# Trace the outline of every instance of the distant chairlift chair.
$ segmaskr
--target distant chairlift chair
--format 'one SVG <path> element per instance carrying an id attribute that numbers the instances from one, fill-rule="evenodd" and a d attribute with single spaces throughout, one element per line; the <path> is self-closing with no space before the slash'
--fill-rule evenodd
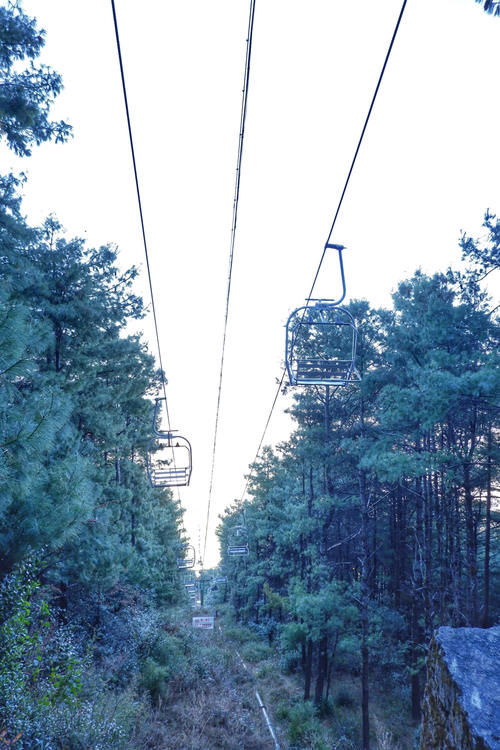
<path id="1" fill-rule="evenodd" d="M 290 385 L 344 386 L 360 378 L 356 365 L 357 329 L 353 316 L 347 309 L 339 306 L 345 297 L 346 289 L 342 255 L 343 245 L 326 244 L 326 248 L 337 249 L 339 256 L 339 261 L 342 284 L 342 296 L 337 300 L 308 298 L 307 304 L 293 311 L 289 317 L 286 326 L 286 344 L 285 359 Z"/>
<path id="2" fill-rule="evenodd" d="M 234 527 L 230 530 L 228 542 L 227 552 L 229 556 L 245 556 L 249 554 L 249 544 L 248 531 L 246 527 L 247 526 L 239 525 Z"/>
<path id="3" fill-rule="evenodd" d="M 181 570 L 193 568 L 195 564 L 196 558 L 196 553 L 194 547 L 191 545 L 180 545 L 177 550 L 177 554 L 176 559 L 177 569 Z"/>
<path id="4" fill-rule="evenodd" d="M 147 448 L 147 471 L 150 482 L 153 487 L 177 487 L 189 485 L 192 469 L 192 450 L 189 441 L 181 435 L 174 435 L 175 431 L 161 432 L 157 428 L 160 403 L 165 398 L 156 398 L 153 422 L 153 430 L 154 436 L 150 441 Z"/>

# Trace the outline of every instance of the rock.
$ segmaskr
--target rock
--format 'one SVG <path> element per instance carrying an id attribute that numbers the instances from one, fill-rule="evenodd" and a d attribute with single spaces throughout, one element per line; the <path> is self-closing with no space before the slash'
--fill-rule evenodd
<path id="1" fill-rule="evenodd" d="M 427 665 L 427 681 L 422 705 L 423 715 L 420 745 L 420 750 L 500 750 L 500 626 L 488 629 L 440 627 L 430 642 Z"/>

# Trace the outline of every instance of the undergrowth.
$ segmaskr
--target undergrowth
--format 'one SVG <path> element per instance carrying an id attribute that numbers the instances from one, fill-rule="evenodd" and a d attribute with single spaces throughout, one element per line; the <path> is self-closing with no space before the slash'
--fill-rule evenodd
<path id="1" fill-rule="evenodd" d="M 28 562 L 4 580 L 0 590 L 0 741 L 19 750 L 38 748 L 45 750 L 175 750 L 179 748 L 195 750 L 262 750 L 273 745 L 254 696 L 258 688 L 278 733 L 283 750 L 357 750 L 360 746 L 360 682 L 345 671 L 334 675 L 329 698 L 318 707 L 303 700 L 299 668 L 282 670 L 283 655 L 269 645 L 268 635 L 236 624 L 226 617 L 221 631 L 195 631 L 191 626 L 191 609 L 165 610 L 142 594 L 122 588 L 110 601 L 99 600 L 98 625 L 81 606 L 61 613 L 51 602 L 51 592 L 39 585 L 35 569 Z M 412 750 L 401 700 L 372 690 L 373 743 L 377 750 Z M 243 670 L 237 651 L 249 667 Z"/>

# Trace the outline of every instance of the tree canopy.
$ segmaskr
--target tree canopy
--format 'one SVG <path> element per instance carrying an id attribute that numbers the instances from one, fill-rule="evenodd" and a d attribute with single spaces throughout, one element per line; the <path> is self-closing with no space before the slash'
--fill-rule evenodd
<path id="1" fill-rule="evenodd" d="M 6 139 L 8 146 L 21 156 L 30 156 L 32 145 L 51 140 L 58 142 L 65 142 L 71 134 L 71 127 L 63 121 L 50 121 L 49 110 L 55 98 L 62 90 L 62 78 L 48 66 L 35 63 L 45 43 L 45 32 L 37 27 L 36 20 L 27 16 L 17 2 L 10 1 L 6 7 L 0 7 L 0 136 Z"/>
<path id="2" fill-rule="evenodd" d="M 313 698 L 319 707 L 328 696 L 335 671 L 346 665 L 383 679 L 410 683 L 414 717 L 418 717 L 426 645 L 437 625 L 489 626 L 500 616 L 499 561 L 493 550 L 498 543 L 500 470 L 500 341 L 498 311 L 480 285 L 486 276 L 498 269 L 499 219 L 488 211 L 485 217 L 486 238 L 480 242 L 465 235 L 461 241 L 466 270 L 426 275 L 420 270 L 397 286 L 392 309 L 373 310 L 366 301 L 353 302 L 349 308 L 359 327 L 358 365 L 362 384 L 336 388 L 305 387 L 295 389 L 291 411 L 297 427 L 289 440 L 274 449 L 266 448 L 250 471 L 250 499 L 227 510 L 219 528 L 224 574 L 228 576 L 231 600 L 242 621 L 253 623 L 272 639 L 279 638 L 292 668 L 303 674 L 305 698 Z M 320 351 L 326 359 L 338 356 L 336 338 L 320 325 L 304 337 L 303 351 Z M 249 556 L 236 558 L 227 555 L 228 535 L 244 517 L 249 535 Z M 369 732 L 366 728 L 363 747 L 369 747 Z"/>
<path id="3" fill-rule="evenodd" d="M 482 4 L 485 11 L 489 14 L 497 16 L 500 16 L 500 2 L 497 0 L 476 0 L 476 2 Z"/>

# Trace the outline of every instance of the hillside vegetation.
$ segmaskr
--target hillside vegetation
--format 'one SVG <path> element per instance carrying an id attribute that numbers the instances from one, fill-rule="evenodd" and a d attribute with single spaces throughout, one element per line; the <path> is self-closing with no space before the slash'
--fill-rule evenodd
<path id="1" fill-rule="evenodd" d="M 261 693 L 282 746 L 291 750 L 411 749 L 417 736 L 426 651 L 432 632 L 439 625 L 489 627 L 500 617 L 499 501 L 500 453 L 500 332 L 498 310 L 482 286 L 500 268 L 500 220 L 488 211 L 483 240 L 462 236 L 463 266 L 429 276 L 418 270 L 397 286 L 391 309 L 374 309 L 363 299 L 348 305 L 359 331 L 357 364 L 362 380 L 345 388 L 296 388 L 291 409 L 296 429 L 287 441 L 260 454 L 249 476 L 248 499 L 227 509 L 218 528 L 222 558 L 220 567 L 194 579 L 203 600 L 190 606 L 178 560 L 186 543 L 181 507 L 170 490 L 151 486 L 146 469 L 147 444 L 151 436 L 153 404 L 163 377 L 142 338 L 128 332 L 147 312 L 133 288 L 137 269 L 121 270 L 115 246 L 89 247 L 84 240 L 68 237 L 55 216 L 34 227 L 22 213 L 23 177 L 0 174 L 0 744 L 26 750 L 252 749 L 274 747 L 254 694 Z M 62 84 L 59 74 L 36 64 L 45 36 L 15 2 L 0 9 L 0 138 L 19 155 L 28 156 L 35 144 L 70 138 L 70 125 L 49 120 L 50 107 Z M 318 351 L 334 360 L 338 341 L 317 330 L 301 340 L 302 352 Z M 193 630 L 192 613 L 218 613 L 214 631 Z M 247 554 L 227 554 L 237 528 L 239 537 Z"/>

